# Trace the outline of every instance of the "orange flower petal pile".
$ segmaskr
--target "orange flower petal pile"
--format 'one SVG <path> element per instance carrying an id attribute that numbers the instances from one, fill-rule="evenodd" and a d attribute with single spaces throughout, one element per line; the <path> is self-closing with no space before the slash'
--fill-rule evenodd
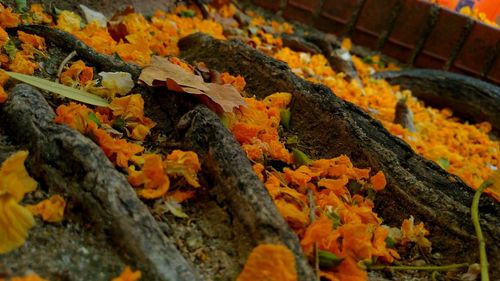
<path id="1" fill-rule="evenodd" d="M 393 86 L 384 80 L 374 80 L 369 74 L 374 71 L 380 70 L 379 62 L 380 58 L 376 56 L 371 58 L 372 64 L 366 63 L 360 58 L 353 56 L 353 62 L 361 77 L 363 86 L 355 80 L 347 80 L 344 73 L 336 73 L 329 65 L 325 57 L 321 54 L 311 55 L 299 52 L 295 52 L 287 48 L 283 48 L 274 54 L 274 57 L 288 63 L 294 73 L 313 82 L 322 83 L 329 87 L 339 97 L 355 104 L 363 109 L 379 120 L 393 134 L 405 140 L 418 153 L 431 160 L 438 162 L 442 161 L 449 162 L 449 166 L 442 166 L 449 172 L 458 176 L 468 184 L 475 189 L 495 171 L 500 164 L 500 142 L 491 139 L 488 135 L 492 126 L 486 122 L 477 124 L 465 124 L 458 121 L 449 109 L 440 110 L 427 107 L 421 102 L 411 96 L 411 92 L 407 90 L 402 91 L 399 86 Z M 401 97 L 407 97 L 407 104 L 414 114 L 414 121 L 417 132 L 413 133 L 397 124 L 393 123 L 396 103 Z M 484 191 L 500 201 L 500 194 L 491 189 Z M 390 65 L 386 69 L 394 69 L 394 66 Z"/>
<path id="2" fill-rule="evenodd" d="M 242 272 L 240 274 L 236 280 L 239 281 L 254 281 L 258 280 L 275 281 L 294 281 L 298 280 L 295 265 L 295 259 L 293 253 L 286 247 L 281 245 L 263 244 L 254 248 L 247 260 Z"/>

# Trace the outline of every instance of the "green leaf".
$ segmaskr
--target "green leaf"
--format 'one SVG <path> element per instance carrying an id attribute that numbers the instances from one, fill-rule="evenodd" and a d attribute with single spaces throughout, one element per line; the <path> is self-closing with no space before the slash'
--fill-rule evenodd
<path id="1" fill-rule="evenodd" d="M 333 211 L 327 211 L 324 213 L 328 219 L 332 222 L 333 228 L 334 229 L 338 228 L 340 225 L 340 217 L 336 212 L 332 210 Z"/>
<path id="2" fill-rule="evenodd" d="M 343 260 L 343 258 L 338 258 L 335 254 L 328 251 L 320 250 L 318 250 L 319 264 L 320 268 L 323 269 L 331 269 L 339 265 Z"/>
<path id="3" fill-rule="evenodd" d="M 195 17 L 195 15 L 196 15 L 194 10 L 193 10 L 187 9 L 189 10 L 184 10 L 179 12 L 180 17 L 191 18 Z"/>
<path id="4" fill-rule="evenodd" d="M 299 165 L 297 166 L 304 165 L 308 165 L 312 163 L 313 161 L 303 152 L 296 148 L 292 148 L 292 152 L 295 160 L 295 164 Z"/>
<path id="5" fill-rule="evenodd" d="M 95 114 L 94 112 L 90 112 L 88 116 L 88 119 L 93 122 L 97 124 L 99 126 L 101 126 L 101 123 L 99 119 Z"/>
<path id="6" fill-rule="evenodd" d="M 7 72 L 10 77 L 44 90 L 58 94 L 67 98 L 88 104 L 105 107 L 109 106 L 109 102 L 102 98 L 84 91 L 70 87 L 64 85 L 40 78 L 28 75 L 12 72 Z"/>
<path id="7" fill-rule="evenodd" d="M 288 136 L 286 140 L 286 144 L 289 145 L 297 145 L 299 143 L 299 139 L 297 135 L 290 135 L 292 136 Z"/>
<path id="8" fill-rule="evenodd" d="M 123 132 L 124 129 L 126 125 L 126 123 L 124 119 L 120 117 L 118 117 L 118 118 L 114 120 L 112 124 L 112 128 L 113 128 L 121 132 Z"/>
<path id="9" fill-rule="evenodd" d="M 124 61 L 123 60 L 120 55 L 116 52 L 114 52 L 113 55 L 113 57 L 120 61 Z"/>
<path id="10" fill-rule="evenodd" d="M 378 63 L 378 66 L 381 68 L 385 68 L 387 65 L 384 61 L 380 60 Z"/>
<path id="11" fill-rule="evenodd" d="M 9 57 L 12 61 L 13 60 L 18 50 L 17 49 L 15 44 L 13 40 L 8 40 L 7 42 L 3 47 L 6 53 Z"/>
<path id="12" fill-rule="evenodd" d="M 27 11 L 27 1 L 25 0 L 17 0 L 15 1 L 16 5 L 16 11 L 20 13 L 23 13 Z"/>
<path id="13" fill-rule="evenodd" d="M 284 127 L 285 129 L 289 130 L 290 123 L 291 113 L 289 109 L 284 109 L 280 111 L 280 122 Z"/>
<path id="14" fill-rule="evenodd" d="M 183 212 L 182 207 L 179 203 L 172 199 L 170 199 L 166 201 L 165 200 L 164 205 L 168 211 L 172 213 L 175 217 L 182 218 L 189 218 L 189 216 L 185 213 Z"/>
<path id="15" fill-rule="evenodd" d="M 442 157 L 438 159 L 437 158 L 436 163 L 444 169 L 446 170 L 450 165 L 450 163 L 448 159 Z"/>
<path id="16" fill-rule="evenodd" d="M 396 243 L 395 242 L 391 237 L 387 236 L 385 240 L 386 244 L 387 247 L 390 248 L 394 248 Z"/>
<path id="17" fill-rule="evenodd" d="M 374 62 L 371 56 L 367 56 L 365 57 L 361 60 L 365 63 L 369 64 L 373 64 Z"/>
<path id="18" fill-rule="evenodd" d="M 57 17 L 58 16 L 62 13 L 63 10 L 56 8 L 58 7 L 53 6 L 52 9 L 52 14 Z"/>
<path id="19" fill-rule="evenodd" d="M 348 182 L 348 186 L 347 186 L 351 194 L 356 194 L 361 191 L 361 190 L 363 186 L 362 184 L 355 180 L 351 180 Z"/>

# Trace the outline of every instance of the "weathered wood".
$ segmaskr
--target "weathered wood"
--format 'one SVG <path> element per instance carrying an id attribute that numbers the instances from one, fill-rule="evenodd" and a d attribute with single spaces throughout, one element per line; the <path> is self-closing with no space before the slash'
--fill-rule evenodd
<path id="1" fill-rule="evenodd" d="M 468 76 L 443 71 L 427 69 L 406 69 L 408 70 L 382 72 L 376 73 L 373 77 L 378 78 L 385 79 L 392 84 L 400 85 L 404 88 L 411 90 L 413 95 L 426 103 L 427 105 L 438 108 L 450 108 L 453 112 L 455 116 L 474 122 L 481 122 L 486 121 L 490 122 L 497 133 L 500 133 L 500 87 Z"/>
<path id="2" fill-rule="evenodd" d="M 95 226 L 107 233 L 109 239 L 129 262 L 142 270 L 147 280 L 201 280 L 173 245 L 168 242 L 146 207 L 138 198 L 123 174 L 118 172 L 99 147 L 86 137 L 71 128 L 53 122 L 55 114 L 40 93 L 28 85 L 21 84 L 14 87 L 9 93 L 9 98 L 2 110 L 2 117 L 7 130 L 18 143 L 30 148 L 31 173 L 53 188 L 69 195 L 74 201 L 79 203 Z"/>
<path id="3" fill-rule="evenodd" d="M 322 52 L 322 50 L 317 46 L 313 43 L 307 41 L 303 38 L 299 36 L 282 33 L 281 37 L 283 44 L 284 47 L 288 47 L 292 50 L 300 52 L 307 52 L 311 54 L 317 54 Z"/>
<path id="4" fill-rule="evenodd" d="M 297 237 L 288 226 L 276 208 L 268 192 L 253 171 L 250 162 L 233 136 L 222 124 L 218 116 L 204 106 L 199 106 L 182 117 L 179 123 L 178 128 L 185 132 L 184 141 L 200 154 L 203 159 L 203 169 L 206 176 L 213 183 L 212 192 L 217 199 L 227 205 L 238 219 L 249 229 L 249 233 L 256 241 L 286 245 L 296 255 L 296 266 L 299 276 L 299 280 L 313 280 L 315 275 L 304 257 Z"/>
<path id="5" fill-rule="evenodd" d="M 478 257 L 476 243 L 469 210 L 473 195 L 473 190 L 457 177 L 449 174 L 434 163 L 414 153 L 412 149 L 400 139 L 391 135 L 380 123 L 352 104 L 341 100 L 324 86 L 307 82 L 294 75 L 286 64 L 271 58 L 235 40 L 224 41 L 216 40 L 209 36 L 197 33 L 182 39 L 179 44 L 183 57 L 189 61 L 203 61 L 211 68 L 245 76 L 247 84 L 246 91 L 261 98 L 276 92 L 289 92 L 293 94 L 291 109 L 291 134 L 297 135 L 304 146 L 309 148 L 307 152 L 315 158 L 333 157 L 346 153 L 357 166 L 366 167 L 384 171 L 388 180 L 388 186 L 385 191 L 378 194 L 376 201 L 377 210 L 388 224 L 399 225 L 402 220 L 412 215 L 425 222 L 430 229 L 434 249 L 443 254 L 444 258 L 441 262 L 476 262 Z M 483 197 L 480 204 L 481 221 L 489 247 L 489 256 L 492 261 L 500 261 L 500 206 L 490 198 Z M 493 276 L 500 276 L 500 269 L 492 268 Z"/>
<path id="6" fill-rule="evenodd" d="M 118 71 L 129 72 L 136 81 L 141 71 L 140 67 L 134 64 L 125 62 L 113 56 L 102 54 L 95 51 L 94 49 L 90 48 L 80 40 L 76 39 L 73 35 L 61 30 L 42 25 L 22 25 L 15 28 L 8 29 L 9 32 L 14 32 L 18 30 L 43 37 L 52 43 L 63 49 L 71 51 L 76 51 L 78 55 L 85 60 L 90 61 L 101 70 L 111 72 Z"/>
<path id="7" fill-rule="evenodd" d="M 161 89 L 140 89 L 146 104 L 145 111 L 158 122 L 158 126 L 166 134 L 182 143 L 184 147 L 195 151 L 200 157 L 202 164 L 202 174 L 209 180 L 210 190 L 210 195 L 228 207 L 230 213 L 245 226 L 248 231 L 245 235 L 249 235 L 255 244 L 267 242 L 284 244 L 292 250 L 296 259 L 296 265 L 300 280 L 313 280 L 314 275 L 304 256 L 298 240 L 296 236 L 286 223 L 275 206 L 265 188 L 253 171 L 250 163 L 231 133 L 224 127 L 216 114 L 203 106 L 195 107 L 196 99 L 189 95 L 169 92 Z M 140 72 L 140 68 L 134 65 L 118 61 L 112 57 L 100 54 L 66 32 L 41 26 L 20 26 L 20 30 L 44 36 L 47 40 L 63 48 L 68 46 L 76 51 L 80 57 L 94 65 L 104 66 L 113 71 L 123 71 L 130 72 L 136 78 Z M 177 130 L 173 129 L 179 121 Z"/>

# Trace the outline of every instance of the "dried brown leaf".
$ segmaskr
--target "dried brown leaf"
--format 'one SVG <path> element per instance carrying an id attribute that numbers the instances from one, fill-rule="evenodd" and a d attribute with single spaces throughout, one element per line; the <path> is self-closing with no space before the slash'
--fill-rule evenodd
<path id="1" fill-rule="evenodd" d="M 214 83 L 205 83 L 202 77 L 189 72 L 178 65 L 173 63 L 167 58 L 155 56 L 152 59 L 151 64 L 142 70 L 139 80 L 150 86 L 164 86 L 172 91 L 189 93 L 189 94 L 206 96 L 214 103 L 218 105 L 224 112 L 231 112 L 233 108 L 246 105 L 244 100 L 238 91 L 231 85 L 221 85 Z"/>
<path id="2" fill-rule="evenodd" d="M 212 83 L 208 83 L 210 90 L 206 94 L 210 99 L 222 107 L 225 112 L 232 112 L 233 108 L 241 106 L 245 106 L 246 104 L 244 100 L 241 96 L 239 92 L 232 86 L 227 84 L 221 85 Z"/>

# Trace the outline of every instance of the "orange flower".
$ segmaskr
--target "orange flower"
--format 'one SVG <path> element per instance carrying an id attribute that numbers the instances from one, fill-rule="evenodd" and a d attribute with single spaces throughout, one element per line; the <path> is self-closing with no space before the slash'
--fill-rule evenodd
<path id="1" fill-rule="evenodd" d="M 257 163 L 252 166 L 253 171 L 254 171 L 261 181 L 264 181 L 264 175 L 263 173 L 265 169 L 264 165 L 260 164 L 261 163 Z"/>
<path id="2" fill-rule="evenodd" d="M 24 166 L 24 162 L 28 155 L 28 151 L 19 151 L 12 155 L 0 165 L 0 254 L 6 253 L 21 246 L 27 237 L 29 229 L 34 226 L 35 222 L 30 212 L 24 207 L 19 204 L 25 194 L 35 190 L 37 185 L 36 181 L 30 177 Z"/>
<path id="3" fill-rule="evenodd" d="M 92 122 L 88 124 L 88 130 L 91 135 L 96 142 L 101 148 L 108 158 L 118 166 L 127 169 L 129 160 L 135 155 L 142 152 L 145 149 L 141 146 L 133 143 L 129 143 L 125 140 L 121 139 L 116 139 L 112 137 L 103 130 L 98 128 L 95 123 Z"/>
<path id="4" fill-rule="evenodd" d="M 69 86 L 85 86 L 88 82 L 92 80 L 94 75 L 93 72 L 93 68 L 86 66 L 82 59 L 72 63 L 68 69 L 61 73 L 59 79 L 61 83 Z"/>
<path id="5" fill-rule="evenodd" d="M 392 263 L 396 257 L 397 260 L 398 259 L 400 258 L 399 254 L 394 250 L 392 249 L 388 249 L 385 241 L 388 236 L 389 231 L 388 228 L 384 227 L 377 227 L 375 230 L 373 237 L 373 255 L 376 256 L 381 257 L 383 261 L 387 262 L 388 263 Z"/>
<path id="6" fill-rule="evenodd" d="M 69 105 L 60 105 L 56 110 L 56 117 L 54 120 L 54 122 L 67 125 L 83 134 L 86 133 L 89 120 L 88 118 L 90 113 L 92 112 L 90 109 L 83 105 L 78 104 L 71 101 Z"/>
<path id="7" fill-rule="evenodd" d="M 294 171 L 288 168 L 284 168 L 285 179 L 290 183 L 299 186 L 304 186 L 309 182 L 310 182 L 312 178 L 310 174 L 311 174 L 311 172 L 307 166 L 302 166 L 298 169 Z"/>
<path id="8" fill-rule="evenodd" d="M 134 139 L 139 140 L 143 140 L 148 135 L 150 131 L 157 124 L 150 119 L 144 116 L 144 100 L 140 94 L 136 94 L 118 98 L 114 98 L 109 106 L 112 111 L 113 116 L 122 118 L 125 121 L 127 129 L 132 132 L 127 134 Z"/>
<path id="9" fill-rule="evenodd" d="M 269 244 L 262 244 L 253 249 L 242 271 L 236 281 L 253 281 L 257 280 L 276 281 L 294 281 L 298 280 L 295 264 L 295 258 L 292 252 L 284 246 Z"/>
<path id="10" fill-rule="evenodd" d="M 310 254 L 312 253 L 314 244 L 317 243 L 319 249 L 326 250 L 331 252 L 337 255 L 340 255 L 339 243 L 337 241 L 340 236 L 339 232 L 334 230 L 332 221 L 325 216 L 320 216 L 317 220 L 308 226 L 302 239 L 300 242 L 303 249 L 305 253 Z"/>
<path id="11" fill-rule="evenodd" d="M 338 196 L 343 196 L 341 195 L 349 194 L 349 192 L 346 186 L 349 180 L 345 175 L 344 175 L 337 179 L 326 179 L 324 178 L 319 181 L 318 184 L 319 187 L 324 187 L 328 189 Z"/>
<path id="12" fill-rule="evenodd" d="M 284 199 L 281 198 L 274 201 L 275 204 L 280 213 L 290 226 L 295 229 L 301 229 L 305 227 L 309 222 L 309 210 L 306 206 L 300 207 L 296 204 L 288 202 Z"/>
<path id="13" fill-rule="evenodd" d="M 40 4 L 32 4 L 30 8 L 30 12 L 32 13 L 32 16 L 34 23 L 38 23 L 51 24 L 52 22 L 52 17 L 44 11 L 43 6 Z"/>
<path id="14" fill-rule="evenodd" d="M 48 222 L 57 223 L 62 221 L 64 217 L 64 210 L 66 206 L 66 202 L 61 196 L 57 195 L 53 195 L 48 199 L 42 201 L 35 205 L 27 205 L 28 210 L 34 215 L 40 215 L 44 221 Z"/>
<path id="15" fill-rule="evenodd" d="M 160 155 L 154 154 L 146 154 L 142 156 L 144 161 L 141 171 L 135 171 L 135 166 L 129 166 L 128 171 L 129 175 L 128 180 L 131 185 L 135 187 L 143 187 L 138 192 L 139 196 L 146 199 L 153 199 L 161 197 L 168 191 L 170 184 L 169 178 L 166 175 L 165 169 L 164 169 Z"/>
<path id="16" fill-rule="evenodd" d="M 44 279 L 35 274 L 30 274 L 23 277 L 14 277 L 10 280 L 13 281 L 49 281 L 46 279 Z"/>
<path id="17" fill-rule="evenodd" d="M 224 73 L 221 73 L 220 78 L 223 84 L 230 84 L 234 86 L 239 92 L 243 91 L 246 85 L 245 79 L 241 76 L 239 75 L 235 77 L 226 72 L 222 72 Z"/>
<path id="18" fill-rule="evenodd" d="M 11 8 L 7 8 L 2 4 L 0 2 L 0 27 L 3 28 L 16 27 L 20 22 L 20 15 L 16 13 L 13 13 Z"/>
<path id="19" fill-rule="evenodd" d="M 187 183 L 194 187 L 200 187 L 197 178 L 197 173 L 201 167 L 197 154 L 191 151 L 174 150 L 173 152 L 169 154 L 163 163 L 168 175 L 183 176 Z"/>
<path id="20" fill-rule="evenodd" d="M 368 277 L 367 272 L 358 266 L 357 262 L 354 258 L 350 257 L 346 257 L 342 262 L 336 269 L 335 271 L 335 275 L 339 280 L 340 281 L 367 281 Z"/>
<path id="21" fill-rule="evenodd" d="M 195 193 L 195 192 L 191 190 L 187 191 L 181 190 L 176 190 L 169 195 L 170 198 L 174 199 L 177 203 L 181 203 L 185 201 L 194 197 Z"/>
<path id="22" fill-rule="evenodd" d="M 380 171 L 369 179 L 375 191 L 380 191 L 384 189 L 386 185 L 386 179 L 384 173 L 381 171 Z"/>
<path id="23" fill-rule="evenodd" d="M 402 235 L 401 244 L 404 245 L 410 242 L 415 242 L 420 246 L 426 248 L 431 248 L 431 242 L 425 237 L 430 233 L 424 226 L 423 222 L 421 222 L 417 225 L 414 224 L 414 219 L 412 215 L 409 219 L 405 219 L 402 224 L 401 229 Z"/>
<path id="24" fill-rule="evenodd" d="M 45 40 L 44 38 L 39 36 L 35 35 L 28 34 L 22 31 L 17 32 L 19 40 L 23 43 L 30 45 L 39 50 L 43 51 L 46 49 Z"/>
<path id="25" fill-rule="evenodd" d="M 9 78 L 9 76 L 5 71 L 1 71 L 0 69 L 0 104 L 5 102 L 7 100 L 8 96 L 3 87 Z"/>
<path id="26" fill-rule="evenodd" d="M 4 44 L 8 42 L 9 38 L 8 33 L 3 29 L 5 28 L 0 27 L 0 48 L 3 48 Z"/>
<path id="27" fill-rule="evenodd" d="M 140 279 L 142 275 L 141 271 L 132 271 L 130 267 L 128 266 L 125 267 L 125 268 L 119 276 L 112 279 L 112 281 L 136 281 Z"/>

